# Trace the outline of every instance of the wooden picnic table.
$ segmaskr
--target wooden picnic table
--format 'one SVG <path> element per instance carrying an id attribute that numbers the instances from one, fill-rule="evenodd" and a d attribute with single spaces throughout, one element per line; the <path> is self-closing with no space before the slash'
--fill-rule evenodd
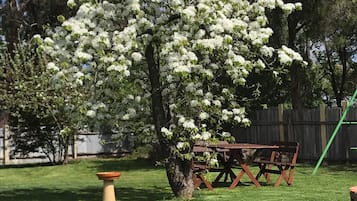
<path id="1" fill-rule="evenodd" d="M 233 180 L 229 188 L 230 189 L 231 189 L 235 188 L 244 174 L 247 174 L 250 179 L 255 185 L 256 187 L 260 187 L 260 184 L 250 170 L 249 166 L 252 162 L 258 155 L 259 152 L 264 149 L 272 149 L 279 148 L 279 146 L 273 145 L 254 144 L 246 143 L 237 143 L 235 144 L 225 144 L 209 145 L 210 148 L 215 149 L 223 149 L 228 150 L 228 153 L 229 159 L 222 164 L 226 167 L 220 172 L 220 173 L 215 180 L 215 181 L 219 181 L 219 180 L 223 175 L 228 173 L 232 178 L 232 174 L 234 175 L 232 168 L 233 166 L 236 162 L 237 161 L 239 166 L 242 168 L 238 175 Z M 250 160 L 244 160 L 244 156 L 242 150 L 245 149 L 254 149 L 256 150 L 253 155 L 248 159 Z"/>

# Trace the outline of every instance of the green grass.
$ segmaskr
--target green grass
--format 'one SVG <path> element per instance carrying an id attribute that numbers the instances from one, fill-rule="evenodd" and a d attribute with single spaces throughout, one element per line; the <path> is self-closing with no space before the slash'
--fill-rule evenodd
<path id="1" fill-rule="evenodd" d="M 116 193 L 117 200 L 124 201 L 169 200 L 178 200 L 173 197 L 165 175 L 165 171 L 160 167 L 155 167 L 145 160 L 111 159 L 87 159 L 72 162 L 68 165 L 62 166 L 10 167 L 4 168 L 0 168 L 0 201 L 98 201 L 102 199 L 102 182 L 96 178 L 95 173 L 101 171 L 121 171 L 122 175 L 119 180 L 115 182 Z M 204 188 L 194 191 L 194 201 L 228 201 L 232 200 L 249 201 L 261 200 L 268 201 L 300 200 L 305 201 L 321 200 L 326 201 L 338 201 L 349 200 L 349 187 L 357 185 L 357 165 L 337 165 L 320 168 L 317 175 L 311 176 L 313 167 L 306 165 L 299 165 L 296 169 L 293 186 L 288 186 L 284 183 L 278 188 L 274 188 L 272 185 L 262 182 L 263 187 L 257 188 L 248 180 L 247 176 L 243 176 L 243 182 L 233 190 L 229 190 L 227 186 L 216 187 L 212 192 Z M 207 175 L 210 180 L 214 178 L 214 173 Z M 257 169 L 253 167 L 252 171 L 256 173 Z"/>

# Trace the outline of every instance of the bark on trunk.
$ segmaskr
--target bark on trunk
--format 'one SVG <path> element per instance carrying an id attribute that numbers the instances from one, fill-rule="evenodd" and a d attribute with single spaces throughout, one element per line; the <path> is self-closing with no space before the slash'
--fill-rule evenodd
<path id="1" fill-rule="evenodd" d="M 301 67 L 297 62 L 293 62 L 290 67 L 291 83 L 291 98 L 293 109 L 298 110 L 302 110 L 304 106 L 304 97 L 302 96 L 303 86 L 302 77 L 303 75 Z"/>
<path id="2" fill-rule="evenodd" d="M 290 66 L 291 86 L 291 95 L 292 105 L 294 109 L 299 110 L 303 109 L 304 103 L 304 97 L 302 96 L 303 82 L 303 74 L 302 69 L 299 63 L 295 62 L 292 62 L 294 63 Z M 294 13 L 288 16 L 288 47 L 292 49 L 296 50 L 296 46 L 295 44 L 297 36 L 297 31 L 298 33 L 297 26 L 299 21 L 298 14 Z"/>
<path id="3" fill-rule="evenodd" d="M 155 50 L 153 42 L 150 42 L 146 48 L 145 52 L 145 56 L 147 61 L 149 72 L 149 77 L 151 84 L 152 112 L 155 128 L 160 144 L 163 157 L 167 159 L 166 168 L 167 175 L 169 183 L 173 192 L 175 196 L 180 197 L 184 199 L 191 199 L 194 188 L 192 177 L 192 165 L 191 161 L 183 160 L 177 157 L 174 151 L 175 144 L 170 143 L 166 138 L 162 136 L 161 131 L 161 127 L 167 126 L 169 119 L 165 112 L 164 108 L 164 104 L 161 91 L 162 91 L 162 86 L 160 80 L 160 71 L 159 58 L 155 58 Z"/>
<path id="4" fill-rule="evenodd" d="M 18 9 L 16 0 L 12 0 L 8 1 L 3 9 L 7 13 L 3 16 L 2 25 L 4 28 L 4 33 L 7 43 L 7 48 L 10 54 L 13 56 L 15 48 L 15 44 L 18 43 L 19 39 L 19 32 L 21 23 L 23 20 L 23 13 L 21 13 L 21 9 Z"/>
<path id="5" fill-rule="evenodd" d="M 169 182 L 172 190 L 176 197 L 180 197 L 186 200 L 192 199 L 192 195 L 194 190 L 194 186 L 192 178 L 193 178 L 192 163 L 192 162 L 187 160 L 183 160 L 177 157 L 173 156 L 168 159 L 168 163 L 166 165 L 166 171 Z"/>
<path id="6" fill-rule="evenodd" d="M 69 136 L 65 136 L 64 139 L 65 144 L 64 145 L 64 158 L 63 162 L 64 166 L 66 164 L 68 164 L 69 160 L 69 148 L 70 138 Z"/>
<path id="7" fill-rule="evenodd" d="M 269 20 L 269 25 L 273 30 L 273 35 L 270 37 L 269 42 L 271 46 L 275 48 L 279 48 L 284 44 L 286 43 L 285 39 L 284 39 L 283 22 L 284 17 L 283 16 L 284 14 L 282 10 L 278 8 L 275 9 L 267 12 L 267 13 Z"/>

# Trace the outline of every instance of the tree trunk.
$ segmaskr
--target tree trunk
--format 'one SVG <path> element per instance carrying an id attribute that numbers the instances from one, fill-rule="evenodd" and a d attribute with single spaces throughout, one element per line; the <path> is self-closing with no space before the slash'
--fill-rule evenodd
<path id="1" fill-rule="evenodd" d="M 70 138 L 69 136 L 65 136 L 64 139 L 65 144 L 64 145 L 64 157 L 63 164 L 68 164 L 69 160 L 69 148 Z"/>
<path id="2" fill-rule="evenodd" d="M 176 156 L 173 156 L 169 157 L 168 162 L 166 165 L 166 171 L 169 182 L 172 190 L 176 197 L 180 197 L 186 200 L 192 199 L 192 195 L 194 190 L 194 186 L 192 178 L 193 178 L 192 163 L 192 161 L 184 160 L 181 159 Z"/>
<path id="3" fill-rule="evenodd" d="M 290 67 L 291 85 L 291 96 L 292 104 L 293 108 L 299 110 L 303 109 L 304 104 L 304 100 L 302 95 L 303 83 L 303 74 L 302 69 L 299 63 L 295 62 L 294 61 Z M 297 36 L 297 27 L 299 20 L 299 15 L 298 13 L 294 13 L 288 16 L 288 47 L 294 50 L 296 50 L 296 46 L 295 44 Z"/>
<path id="4" fill-rule="evenodd" d="M 274 47 L 275 48 L 280 48 L 285 42 L 284 34 L 283 25 L 284 14 L 282 10 L 279 8 L 277 8 L 270 11 L 267 11 L 267 15 L 269 19 L 269 25 L 273 30 L 273 35 L 270 37 L 269 42 L 270 46 Z"/>
<path id="5" fill-rule="evenodd" d="M 300 71 L 302 71 L 301 67 L 297 62 L 293 62 L 290 67 L 291 83 L 291 98 L 293 109 L 299 110 L 303 109 L 304 105 L 304 99 L 302 95 L 303 84 L 302 79 L 303 73 Z"/>
<path id="6" fill-rule="evenodd" d="M 163 100 L 161 90 L 162 92 L 162 86 L 160 80 L 160 71 L 159 58 L 155 58 L 154 53 L 155 49 L 151 41 L 145 49 L 145 55 L 147 62 L 149 70 L 149 77 L 151 85 L 152 110 L 152 114 L 154 121 L 155 128 L 161 147 L 162 155 L 166 160 L 166 170 L 169 183 L 173 192 L 175 196 L 180 197 L 184 199 L 191 199 L 194 188 L 192 177 L 192 162 L 178 158 L 174 151 L 176 145 L 171 143 L 161 134 L 161 128 L 168 125 L 169 121 L 169 117 L 165 113 Z"/>
<path id="7" fill-rule="evenodd" d="M 342 96 L 343 91 L 338 87 L 344 85 L 339 85 L 339 82 L 336 73 L 333 61 L 331 57 L 332 57 L 332 52 L 329 48 L 325 37 L 325 47 L 327 62 L 328 67 L 329 71 L 329 74 L 331 78 L 331 84 L 335 97 L 337 106 L 339 107 L 343 106 L 341 104 L 342 98 L 343 94 Z M 342 83 L 342 80 L 341 81 Z"/>
<path id="8" fill-rule="evenodd" d="M 7 2 L 3 9 L 5 14 L 3 16 L 2 22 L 2 26 L 4 30 L 4 35 L 6 39 L 7 43 L 7 48 L 10 54 L 13 56 L 13 52 L 15 49 L 15 44 L 18 43 L 19 37 L 19 32 L 21 23 L 23 20 L 23 14 L 17 6 L 17 4 L 15 0 L 11 0 Z"/>

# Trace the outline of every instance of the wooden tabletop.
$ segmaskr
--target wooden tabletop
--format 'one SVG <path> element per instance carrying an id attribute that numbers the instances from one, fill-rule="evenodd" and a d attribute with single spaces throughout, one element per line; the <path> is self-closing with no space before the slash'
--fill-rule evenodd
<path id="1" fill-rule="evenodd" d="M 270 149 L 277 148 L 280 146 L 272 145 L 257 144 L 243 143 L 237 143 L 233 144 L 225 144 L 209 145 L 208 147 L 214 148 L 231 149 Z"/>

